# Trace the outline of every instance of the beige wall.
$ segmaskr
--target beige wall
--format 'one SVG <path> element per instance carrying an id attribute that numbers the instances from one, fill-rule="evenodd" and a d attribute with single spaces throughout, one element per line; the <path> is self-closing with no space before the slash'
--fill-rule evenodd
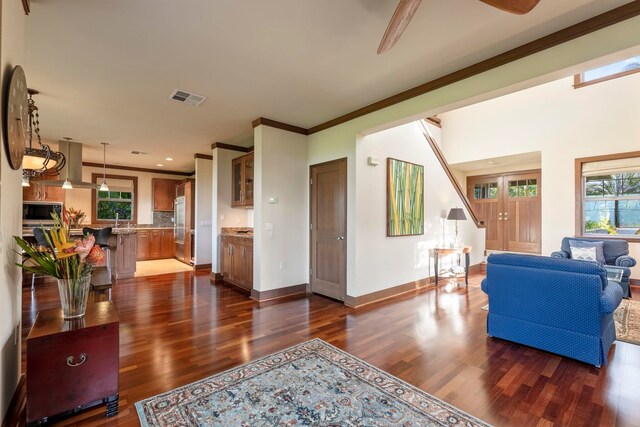
<path id="1" fill-rule="evenodd" d="M 195 222 L 194 226 L 195 232 L 195 265 L 211 264 L 212 260 L 212 243 L 213 239 L 212 220 L 212 184 L 213 160 L 199 158 L 195 160 L 196 179 L 195 186 Z"/>
<path id="2" fill-rule="evenodd" d="M 455 235 L 454 222 L 445 220 L 450 208 L 464 206 L 434 153 L 427 144 L 418 123 L 411 123 L 366 136 L 359 141 L 356 150 L 356 176 L 357 182 L 356 207 L 357 215 L 356 234 L 357 254 L 355 287 L 360 294 L 373 292 L 434 276 L 433 261 L 428 250 L 437 246 L 450 245 Z M 424 165 L 424 234 L 415 236 L 386 237 L 387 219 L 387 157 Z M 483 259 L 484 229 L 478 229 L 471 220 L 459 221 L 459 237 L 463 243 L 472 247 L 471 264 L 479 264 Z M 442 257 L 440 267 L 451 266 L 454 257 Z M 439 128 L 428 126 L 436 142 L 440 139 Z M 380 162 L 378 166 L 368 166 L 367 157 L 379 158 Z"/>
<path id="3" fill-rule="evenodd" d="M 306 163 L 307 157 L 306 136 L 266 126 L 259 126 L 254 129 L 255 141 L 255 191 L 254 206 L 255 210 L 254 245 L 254 289 L 261 291 L 309 283 L 309 234 L 308 217 L 309 170 Z M 277 203 L 268 203 L 269 197 L 277 199 Z"/>
<path id="4" fill-rule="evenodd" d="M 356 265 L 359 261 L 356 251 L 358 236 L 355 230 L 358 219 L 356 207 L 356 193 L 362 189 L 356 188 L 356 145 L 363 136 L 422 118 L 448 111 L 478 102 L 568 76 L 581 69 L 587 64 L 599 63 L 605 55 L 620 58 L 624 51 L 633 50 L 637 52 L 640 45 L 640 16 L 623 22 L 475 76 L 369 114 L 320 132 L 308 136 L 308 165 L 344 157 L 348 159 L 348 182 L 347 293 L 351 296 L 359 296 L 370 292 L 367 286 L 357 286 Z M 492 117 L 491 121 L 500 120 L 500 117 Z"/>
<path id="5" fill-rule="evenodd" d="M 106 168 L 107 175 L 135 176 L 138 177 L 138 195 L 137 220 L 138 224 L 149 224 L 153 223 L 153 215 L 152 192 L 151 182 L 152 178 L 159 178 L 181 180 L 188 177 L 185 176 L 122 170 Z M 72 207 L 83 210 L 87 215 L 87 219 L 83 222 L 88 223 L 91 221 L 91 215 L 93 208 L 91 204 L 91 190 L 87 189 L 73 189 L 66 191 L 65 198 L 65 208 Z M 90 182 L 92 173 L 102 174 L 102 168 L 90 167 L 83 167 L 82 179 L 86 182 Z"/>
<path id="6" fill-rule="evenodd" d="M 640 73 L 573 90 L 571 77 L 449 112 L 441 115 L 443 123 L 443 149 L 448 161 L 454 163 L 541 150 L 542 156 L 542 253 L 546 255 L 559 248 L 562 237 L 575 235 L 575 192 L 574 163 L 576 158 L 640 150 Z M 633 256 L 640 261 L 640 244 L 634 242 L 629 246 Z M 640 267 L 632 269 L 632 278 L 640 278 Z"/>
<path id="7" fill-rule="evenodd" d="M 0 419 L 3 419 L 17 384 L 20 372 L 20 331 L 14 334 L 21 321 L 21 273 L 14 263 L 19 260 L 14 251 L 18 248 L 14 243 L 12 236 L 21 234 L 21 210 L 22 200 L 21 171 L 14 171 L 9 166 L 4 149 L 0 149 L 0 385 Z M 27 80 L 29 83 L 29 68 L 25 67 L 24 59 L 25 47 L 25 16 L 20 1 L 5 1 L 0 3 L 1 16 L 0 21 L 0 68 L 2 87 L 6 84 L 8 74 L 16 64 L 24 68 Z M 4 115 L 0 105 L 0 117 Z"/>

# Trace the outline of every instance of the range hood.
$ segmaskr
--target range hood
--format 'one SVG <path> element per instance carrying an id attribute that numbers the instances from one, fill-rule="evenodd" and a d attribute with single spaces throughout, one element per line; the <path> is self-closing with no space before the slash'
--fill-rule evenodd
<path id="1" fill-rule="evenodd" d="M 41 185 L 53 187 L 62 187 L 66 179 L 68 178 L 74 189 L 98 189 L 101 185 L 82 181 L 82 144 L 77 142 L 67 141 L 58 141 L 59 146 L 58 151 L 62 153 L 66 159 L 66 163 L 64 167 L 61 171 L 58 180 L 43 180 L 37 182 Z"/>

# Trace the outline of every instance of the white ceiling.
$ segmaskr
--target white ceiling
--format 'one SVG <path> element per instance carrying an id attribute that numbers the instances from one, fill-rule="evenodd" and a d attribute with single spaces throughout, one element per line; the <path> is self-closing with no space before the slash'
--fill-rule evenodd
<path id="1" fill-rule="evenodd" d="M 27 25 L 27 56 L 25 69 L 29 86 L 42 92 L 35 98 L 41 114 L 41 134 L 48 140 L 57 140 L 66 135 L 85 143 L 84 160 L 102 162 L 101 141 L 110 142 L 106 162 L 154 168 L 159 161 L 172 170 L 193 171 L 193 153 L 210 153 L 211 142 L 250 144 L 251 120 L 261 116 L 304 127 L 310 127 L 497 54 L 623 4 L 629 0 L 542 0 L 536 9 L 524 16 L 509 15 L 476 0 L 424 0 L 402 38 L 388 54 L 376 55 L 377 45 L 398 2 L 391 0 L 32 0 Z M 209 97 L 199 108 L 167 99 L 174 89 L 182 89 Z M 148 156 L 133 156 L 130 150 L 148 151 Z M 173 156 L 173 163 L 163 160 Z"/>

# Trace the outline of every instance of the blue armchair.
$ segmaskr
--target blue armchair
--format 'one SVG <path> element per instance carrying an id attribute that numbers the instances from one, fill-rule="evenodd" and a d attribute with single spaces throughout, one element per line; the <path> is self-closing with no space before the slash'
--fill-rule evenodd
<path id="1" fill-rule="evenodd" d="M 616 337 L 613 313 L 622 300 L 622 290 L 618 283 L 607 280 L 605 270 L 600 264 L 574 260 L 515 254 L 493 254 L 488 257 L 487 276 L 482 282 L 482 290 L 489 296 L 489 312 L 487 318 L 487 332 L 490 336 L 515 342 L 576 359 L 599 367 L 607 364 L 607 354 Z"/>
<path id="2" fill-rule="evenodd" d="M 623 276 L 620 285 L 623 290 L 623 298 L 631 298 L 630 278 L 631 272 L 630 268 L 636 266 L 636 261 L 633 257 L 629 256 L 629 245 L 625 240 L 617 239 L 578 238 L 576 237 L 566 237 L 562 239 L 561 250 L 552 253 L 550 257 L 559 258 L 571 258 L 571 249 L 570 241 L 573 240 L 581 242 L 603 242 L 603 248 L 605 264 L 613 266 L 620 267 L 623 271 Z"/>

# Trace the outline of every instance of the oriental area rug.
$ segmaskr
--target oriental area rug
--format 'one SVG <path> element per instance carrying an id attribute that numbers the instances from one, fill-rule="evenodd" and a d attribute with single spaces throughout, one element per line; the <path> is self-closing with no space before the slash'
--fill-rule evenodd
<path id="1" fill-rule="evenodd" d="M 616 340 L 631 343 L 636 345 L 640 345 L 640 301 L 624 299 L 614 313 L 614 319 L 616 327 Z"/>
<path id="2" fill-rule="evenodd" d="M 252 426 L 400 426 L 404 427 L 435 426 L 487 426 L 487 424 L 383 371 L 319 339 L 314 339 L 199 381 L 135 403 L 142 426 Z"/>

